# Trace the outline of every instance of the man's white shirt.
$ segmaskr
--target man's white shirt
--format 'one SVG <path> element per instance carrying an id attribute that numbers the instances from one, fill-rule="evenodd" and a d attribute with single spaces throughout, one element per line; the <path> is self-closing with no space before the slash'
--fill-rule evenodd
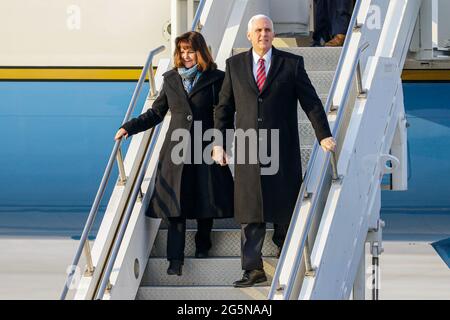
<path id="1" fill-rule="evenodd" d="M 253 50 L 252 49 L 253 59 L 253 73 L 255 81 L 257 81 L 257 72 L 260 56 Z M 271 47 L 268 52 L 262 57 L 265 61 L 265 67 L 266 79 L 268 74 L 271 63 L 272 49 Z"/>

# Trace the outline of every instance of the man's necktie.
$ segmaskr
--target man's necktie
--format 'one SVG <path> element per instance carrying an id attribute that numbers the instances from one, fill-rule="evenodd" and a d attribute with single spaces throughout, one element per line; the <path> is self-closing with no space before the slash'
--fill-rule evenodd
<path id="1" fill-rule="evenodd" d="M 258 62 L 258 66 L 257 73 L 256 82 L 260 92 L 261 92 L 263 87 L 266 80 L 265 64 L 265 60 L 262 58 L 260 58 Z"/>

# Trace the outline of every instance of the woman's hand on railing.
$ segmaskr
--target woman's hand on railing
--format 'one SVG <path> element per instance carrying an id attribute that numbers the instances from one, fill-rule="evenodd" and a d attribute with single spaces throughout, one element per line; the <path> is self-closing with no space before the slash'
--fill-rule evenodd
<path id="1" fill-rule="evenodd" d="M 117 132 L 114 138 L 116 141 L 119 140 L 124 136 L 126 137 L 124 138 L 128 138 L 128 133 L 125 129 L 121 128 L 117 131 Z"/>
<path id="2" fill-rule="evenodd" d="M 334 138 L 332 137 L 327 137 L 329 138 L 322 139 L 320 142 L 320 144 L 322 148 L 325 152 L 330 152 L 335 151 L 336 146 L 336 142 Z"/>

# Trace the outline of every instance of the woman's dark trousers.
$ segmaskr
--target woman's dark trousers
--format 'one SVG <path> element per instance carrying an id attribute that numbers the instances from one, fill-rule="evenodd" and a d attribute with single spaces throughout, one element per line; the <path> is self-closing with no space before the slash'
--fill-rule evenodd
<path id="1" fill-rule="evenodd" d="M 167 244 L 167 258 L 170 262 L 170 260 L 175 260 L 184 261 L 185 236 L 186 230 L 186 219 L 183 217 L 177 217 L 175 218 L 169 218 L 169 222 Z M 211 247 L 211 241 L 210 236 L 213 224 L 213 218 L 207 218 L 205 219 L 197 219 L 197 227 L 198 229 L 195 238 L 196 250 L 202 252 L 207 252 Z"/>

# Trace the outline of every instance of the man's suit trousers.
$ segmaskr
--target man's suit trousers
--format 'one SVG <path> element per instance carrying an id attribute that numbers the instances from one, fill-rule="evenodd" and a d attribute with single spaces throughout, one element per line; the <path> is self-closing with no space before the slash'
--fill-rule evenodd
<path id="1" fill-rule="evenodd" d="M 263 245 L 266 232 L 266 223 L 251 223 L 249 224 L 241 224 L 241 259 L 242 269 L 248 271 L 250 270 L 263 269 L 262 252 Z M 274 234 L 271 240 L 280 248 L 283 246 L 289 225 L 287 224 L 274 224 Z"/>

